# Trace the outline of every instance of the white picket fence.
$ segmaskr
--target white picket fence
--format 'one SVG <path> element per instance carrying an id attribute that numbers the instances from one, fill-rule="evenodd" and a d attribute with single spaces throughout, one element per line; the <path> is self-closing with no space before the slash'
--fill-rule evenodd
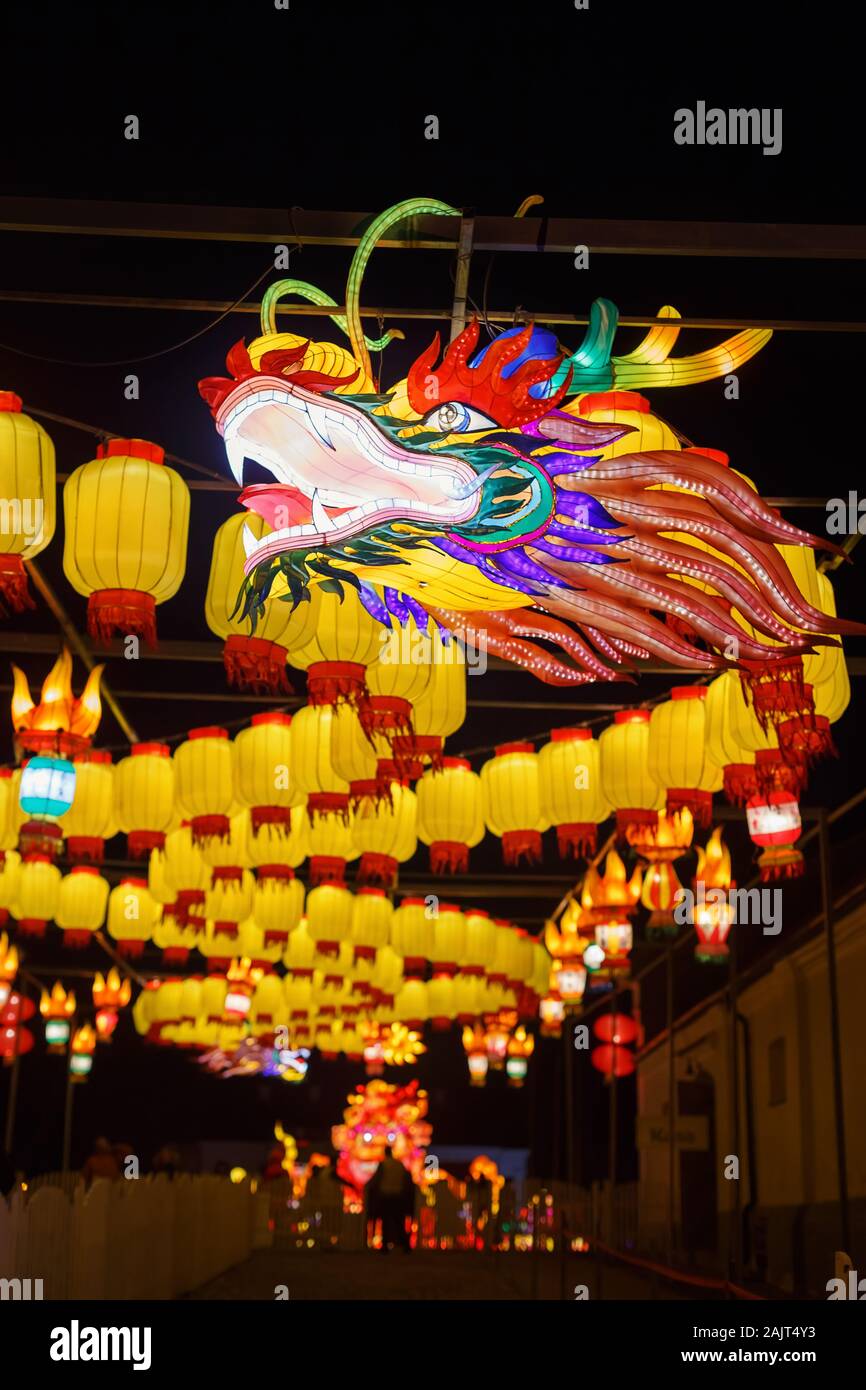
<path id="1" fill-rule="evenodd" d="M 234 1184 L 224 1177 L 183 1175 L 170 1180 L 164 1176 L 114 1181 L 97 1180 L 88 1190 L 80 1180 L 69 1193 L 69 1184 L 53 1185 L 50 1180 L 25 1193 L 16 1191 L 9 1203 L 0 1198 L 0 1278 L 42 1279 L 44 1299 L 170 1299 L 199 1288 L 271 1241 L 267 1195 L 252 1194 L 247 1184 Z"/>

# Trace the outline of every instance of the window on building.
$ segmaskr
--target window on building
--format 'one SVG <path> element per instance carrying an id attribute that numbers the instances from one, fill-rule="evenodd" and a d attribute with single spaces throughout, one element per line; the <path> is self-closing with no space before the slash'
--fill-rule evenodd
<path id="1" fill-rule="evenodd" d="M 768 1052 L 769 1074 L 769 1104 L 773 1106 L 780 1105 L 786 1102 L 787 1097 L 786 1076 L 786 1048 L 784 1036 L 773 1040 L 769 1045 Z"/>

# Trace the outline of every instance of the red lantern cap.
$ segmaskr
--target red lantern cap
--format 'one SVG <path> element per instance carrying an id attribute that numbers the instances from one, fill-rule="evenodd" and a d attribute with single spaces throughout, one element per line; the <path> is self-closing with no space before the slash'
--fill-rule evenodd
<path id="1" fill-rule="evenodd" d="M 528 742 L 514 742 L 495 746 L 495 757 L 501 757 L 516 753 L 534 753 L 535 749 L 533 744 Z"/>
<path id="2" fill-rule="evenodd" d="M 584 416 L 587 411 L 592 411 L 616 409 L 627 409 L 645 413 L 650 413 L 650 404 L 647 398 L 636 392 L 614 391 L 591 393 L 581 398 L 579 408 L 580 416 Z"/>
<path id="3" fill-rule="evenodd" d="M 279 712 L 270 712 L 266 711 L 253 716 L 251 720 L 251 726 L 256 727 L 260 725 L 278 725 L 286 727 L 290 726 L 291 722 L 291 716 L 285 713 Z"/>
<path id="4" fill-rule="evenodd" d="M 229 735 L 226 729 L 216 726 L 203 726 L 189 731 L 188 737 L 190 741 L 207 738 L 218 739 L 228 739 Z"/>
<path id="5" fill-rule="evenodd" d="M 166 744 L 155 742 L 145 742 L 131 745 L 131 756 L 149 756 L 170 757 L 170 747 Z"/>
<path id="6" fill-rule="evenodd" d="M 159 465 L 164 464 L 165 452 L 161 446 L 142 439 L 115 438 L 97 448 L 97 458 L 119 457 L 126 456 L 144 460 Z"/>
<path id="7" fill-rule="evenodd" d="M 454 756 L 446 756 L 441 759 L 441 766 L 443 769 L 456 768 L 471 770 L 471 762 L 467 759 L 461 758 Z"/>
<path id="8" fill-rule="evenodd" d="M 568 727 L 555 729 L 551 731 L 551 742 L 566 741 L 588 741 L 592 739 L 592 730 L 585 728 L 573 728 Z"/>
<path id="9" fill-rule="evenodd" d="M 682 700 L 702 700 L 706 698 L 707 692 L 707 687 L 695 685 L 688 686 L 676 686 L 671 689 L 671 699 L 675 701 Z"/>
<path id="10" fill-rule="evenodd" d="M 0 412 L 21 413 L 23 404 L 22 398 L 12 391 L 0 391 Z"/>
<path id="11" fill-rule="evenodd" d="M 614 717 L 614 722 L 618 725 L 630 723 L 648 723 L 650 719 L 650 711 L 645 709 L 632 709 L 616 711 Z"/>

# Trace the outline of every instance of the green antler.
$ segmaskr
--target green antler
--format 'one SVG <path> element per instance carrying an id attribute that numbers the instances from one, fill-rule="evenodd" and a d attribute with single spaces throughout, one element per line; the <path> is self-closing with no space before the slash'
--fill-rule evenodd
<path id="1" fill-rule="evenodd" d="M 329 295 L 308 282 L 295 279 L 281 279 L 270 286 L 264 294 L 260 309 L 261 329 L 263 334 L 276 332 L 276 308 L 278 301 L 291 293 L 316 305 L 337 307 L 336 301 Z M 364 341 L 370 351 L 383 350 L 393 339 L 404 339 L 404 333 L 398 329 L 390 329 L 381 337 L 375 339 L 365 336 Z M 346 316 L 341 314 L 331 314 L 330 318 L 345 335 L 349 337 L 349 324 Z"/>

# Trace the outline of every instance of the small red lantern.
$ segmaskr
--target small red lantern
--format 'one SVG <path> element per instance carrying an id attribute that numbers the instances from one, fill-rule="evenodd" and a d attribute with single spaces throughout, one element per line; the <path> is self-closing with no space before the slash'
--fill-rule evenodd
<path id="1" fill-rule="evenodd" d="M 597 1020 L 593 1027 L 594 1036 L 601 1042 L 613 1044 L 617 1046 L 626 1046 L 636 1041 L 640 1032 L 634 1019 L 629 1015 L 618 1013 L 606 1013 Z"/>
<path id="2" fill-rule="evenodd" d="M 633 1053 L 626 1047 L 611 1043 L 607 1043 L 593 1049 L 590 1055 L 591 1064 L 608 1079 L 625 1077 L 633 1074 L 636 1069 L 636 1061 Z"/>
<path id="3" fill-rule="evenodd" d="M 746 807 L 748 828 L 753 842 L 765 848 L 759 859 L 760 877 L 763 882 L 782 877 L 800 877 L 804 871 L 803 856 L 793 845 L 801 834 L 802 824 L 798 802 L 789 792 L 775 791 L 764 797 L 757 795 L 749 800 Z"/>

